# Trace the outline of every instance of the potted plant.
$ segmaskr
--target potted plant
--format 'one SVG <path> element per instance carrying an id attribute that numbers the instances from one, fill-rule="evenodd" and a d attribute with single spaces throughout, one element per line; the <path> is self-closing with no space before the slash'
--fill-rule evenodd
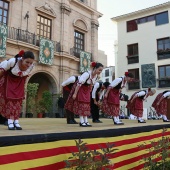
<path id="1" fill-rule="evenodd" d="M 35 98 L 37 94 L 39 84 L 37 83 L 29 83 L 28 82 L 26 91 L 27 93 L 26 108 L 26 117 L 33 117 L 33 113 L 34 113 L 36 107 L 35 106 Z"/>
<path id="2" fill-rule="evenodd" d="M 51 112 L 53 100 L 52 102 L 52 94 L 48 91 L 44 91 L 42 94 L 42 98 L 39 102 L 40 105 L 42 110 L 43 110 L 44 117 L 48 117 L 50 112 Z"/>
<path id="3" fill-rule="evenodd" d="M 43 110 L 42 105 L 41 107 L 39 100 L 36 105 L 35 112 L 37 113 L 37 117 L 40 118 L 44 117 L 43 116 Z"/>

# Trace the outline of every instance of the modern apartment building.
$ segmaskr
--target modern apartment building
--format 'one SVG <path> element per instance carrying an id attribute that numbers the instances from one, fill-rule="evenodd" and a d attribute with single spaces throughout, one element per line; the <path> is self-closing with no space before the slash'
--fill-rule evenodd
<path id="1" fill-rule="evenodd" d="M 115 66 L 109 66 L 111 67 L 107 67 L 103 69 L 101 74 L 100 79 L 102 82 L 110 82 L 111 83 L 115 78 Z"/>
<path id="2" fill-rule="evenodd" d="M 144 101 L 144 106 L 149 112 L 153 101 L 157 94 L 166 90 L 170 90 L 170 26 L 170 1 L 159 5 L 148 8 L 112 18 L 112 21 L 117 22 L 118 35 L 118 39 L 117 44 L 115 44 L 117 52 L 116 55 L 116 63 L 115 61 L 116 68 L 115 73 L 117 77 L 122 76 L 126 70 L 133 73 L 136 79 L 136 82 L 130 83 L 127 88 L 123 92 L 128 94 L 130 96 L 135 92 L 143 89 L 147 89 L 148 87 L 155 88 L 157 91 L 156 95 L 148 98 L 146 103 Z"/>

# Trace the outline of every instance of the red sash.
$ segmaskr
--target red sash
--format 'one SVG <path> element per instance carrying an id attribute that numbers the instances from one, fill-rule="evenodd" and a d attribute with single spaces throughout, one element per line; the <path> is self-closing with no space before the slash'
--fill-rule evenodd
<path id="1" fill-rule="evenodd" d="M 24 97 L 24 89 L 25 81 L 27 77 L 27 76 L 22 77 L 9 75 L 7 73 L 6 88 L 6 98 L 9 99 L 23 99 Z"/>
<path id="2" fill-rule="evenodd" d="M 90 86 L 82 85 L 79 90 L 77 96 L 77 100 L 80 102 L 90 103 L 90 97 L 91 87 Z"/>
<path id="3" fill-rule="evenodd" d="M 108 103 L 116 104 L 120 104 L 119 95 L 119 89 L 113 89 L 115 88 L 111 89 L 108 95 Z"/>

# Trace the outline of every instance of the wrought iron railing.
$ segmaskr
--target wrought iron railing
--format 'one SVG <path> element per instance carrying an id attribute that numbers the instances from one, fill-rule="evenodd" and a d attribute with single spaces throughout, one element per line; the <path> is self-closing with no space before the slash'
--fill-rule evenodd
<path id="1" fill-rule="evenodd" d="M 79 49 L 77 49 L 73 47 L 74 48 L 70 48 L 70 55 L 72 55 L 78 58 L 80 58 L 80 54 L 81 50 Z M 91 61 L 92 59 L 92 53 L 90 53 L 91 55 Z M 89 53 L 89 52 L 88 51 L 88 53 Z"/>
<path id="2" fill-rule="evenodd" d="M 170 87 L 170 78 L 162 78 L 158 79 L 158 87 L 161 88 Z"/>
<path id="3" fill-rule="evenodd" d="M 79 52 L 76 48 L 72 47 L 74 48 L 70 48 L 70 54 L 78 58 L 80 58 L 80 49 Z"/>
<path id="4" fill-rule="evenodd" d="M 15 40 L 22 41 L 26 43 L 32 44 L 33 45 L 38 46 L 40 45 L 39 40 L 40 42 L 40 36 L 30 32 L 26 30 L 23 30 L 11 27 L 8 26 L 8 34 L 7 38 Z M 59 52 L 61 51 L 61 47 L 60 42 L 54 41 L 53 40 L 54 46 L 54 51 Z M 43 38 L 45 38 L 44 36 Z"/>
<path id="5" fill-rule="evenodd" d="M 133 55 L 131 56 L 127 56 L 127 58 L 128 64 L 139 63 L 139 56 L 137 55 Z"/>

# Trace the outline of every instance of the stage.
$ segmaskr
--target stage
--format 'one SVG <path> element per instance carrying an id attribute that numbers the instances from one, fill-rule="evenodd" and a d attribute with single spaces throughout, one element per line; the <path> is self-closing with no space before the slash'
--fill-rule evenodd
<path id="1" fill-rule="evenodd" d="M 73 155 L 71 153 L 77 151 L 75 141 L 75 139 L 81 139 L 87 143 L 90 148 L 96 149 L 100 149 L 98 145 L 105 147 L 108 142 L 115 144 L 115 148 L 119 150 L 113 155 L 111 161 L 115 164 L 113 169 L 118 170 L 122 170 L 133 169 L 135 170 L 142 169 L 143 163 L 141 160 L 146 151 L 139 149 L 139 145 L 145 143 L 143 142 L 149 143 L 149 141 L 161 138 L 162 134 L 162 129 L 167 128 L 166 136 L 170 137 L 170 123 L 165 123 L 161 120 L 147 120 L 147 123 L 142 124 L 137 122 L 137 120 L 133 120 L 123 119 L 124 125 L 114 125 L 112 119 L 107 119 L 105 118 L 101 119 L 104 123 L 92 123 L 91 119 L 89 119 L 89 123 L 93 125 L 92 127 L 81 127 L 77 124 L 66 124 L 66 118 L 21 118 L 20 123 L 22 126 L 23 130 L 19 131 L 19 130 L 10 131 L 12 130 L 7 130 L 7 126 L 0 125 L 0 170 L 6 170 L 10 169 L 17 170 L 25 169 L 34 170 L 53 170 L 64 169 L 65 165 L 63 161 L 69 159 L 67 158 Z M 80 119 L 75 119 L 78 121 Z"/>

